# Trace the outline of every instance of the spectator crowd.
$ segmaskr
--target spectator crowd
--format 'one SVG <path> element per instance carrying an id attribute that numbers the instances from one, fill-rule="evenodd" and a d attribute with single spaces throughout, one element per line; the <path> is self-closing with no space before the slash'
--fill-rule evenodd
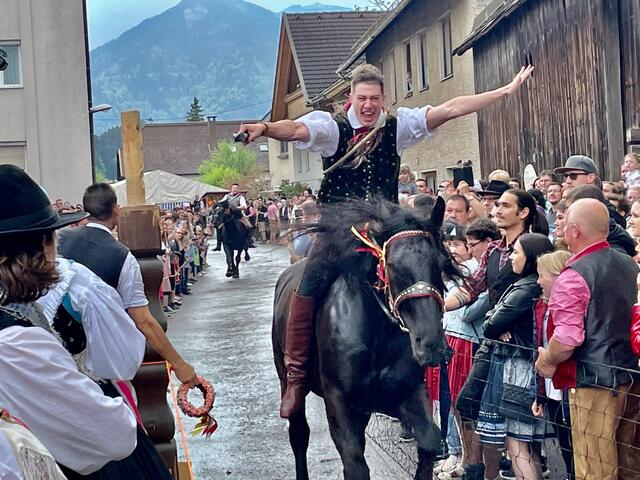
<path id="1" fill-rule="evenodd" d="M 620 178 L 603 180 L 594 161 L 583 155 L 571 155 L 562 167 L 541 172 L 527 191 L 523 181 L 502 169 L 491 172 L 487 179 L 469 183 L 444 181 L 434 193 L 423 179 L 415 179 L 406 165 L 401 166 L 398 184 L 400 202 L 428 216 L 439 195 L 446 204 L 443 240 L 465 279 L 447 286 L 443 327 L 450 354 L 438 367 L 426 369 L 426 387 L 435 405 L 442 432 L 442 460 L 435 465 L 434 478 L 478 480 L 504 478 L 535 480 L 551 476 L 544 439 L 556 438 L 568 479 L 640 479 L 640 348 L 640 307 L 638 296 L 638 245 L 640 241 L 640 157 L 632 152 L 625 157 Z M 402 438 L 409 441 L 413 433 L 403 426 Z"/>

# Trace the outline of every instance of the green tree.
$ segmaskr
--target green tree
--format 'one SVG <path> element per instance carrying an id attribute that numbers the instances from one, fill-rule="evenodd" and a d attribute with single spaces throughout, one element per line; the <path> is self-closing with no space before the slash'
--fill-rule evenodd
<path id="1" fill-rule="evenodd" d="M 298 196 L 302 194 L 305 187 L 299 182 L 290 183 L 288 180 L 283 180 L 280 185 L 280 189 L 284 195 L 288 198 L 292 198 L 294 196 Z"/>
<path id="2" fill-rule="evenodd" d="M 229 188 L 234 181 L 246 187 L 250 178 L 254 178 L 259 169 L 256 163 L 256 156 L 254 152 L 237 143 L 234 143 L 224 140 L 218 143 L 216 150 L 212 153 L 211 157 L 200 165 L 199 169 L 201 181 L 212 185 Z"/>
<path id="3" fill-rule="evenodd" d="M 186 121 L 191 122 L 198 121 L 202 121 L 205 119 L 202 115 L 204 109 L 200 106 L 198 98 L 194 96 L 193 101 L 190 106 L 190 109 L 186 117 Z"/>

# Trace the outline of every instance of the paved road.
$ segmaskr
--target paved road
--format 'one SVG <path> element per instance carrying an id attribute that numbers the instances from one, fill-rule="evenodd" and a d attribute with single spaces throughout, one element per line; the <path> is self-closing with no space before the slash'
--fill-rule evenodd
<path id="1" fill-rule="evenodd" d="M 208 274 L 192 287 L 193 295 L 183 298 L 183 307 L 169 321 L 169 337 L 185 358 L 192 361 L 198 372 L 214 383 L 218 396 L 213 412 L 220 425 L 218 431 L 209 439 L 188 437 L 188 444 L 197 480 L 239 479 L 246 480 L 294 479 L 294 464 L 288 441 L 287 423 L 278 416 L 279 385 L 273 361 L 270 337 L 273 291 L 278 276 L 288 265 L 288 254 L 286 248 L 260 245 L 251 251 L 252 261 L 240 265 L 240 280 L 227 279 L 224 275 L 226 267 L 222 253 L 210 252 Z M 312 394 L 307 403 L 307 413 L 312 432 L 308 457 L 311 477 L 315 479 L 342 479 L 342 465 L 330 437 L 321 399 Z M 410 478 L 380 450 L 371 445 L 366 452 L 373 479 L 403 479 Z M 185 429 L 190 432 L 196 420 L 185 418 Z"/>
<path id="2" fill-rule="evenodd" d="M 240 265 L 240 280 L 227 279 L 224 275 L 226 267 L 222 253 L 210 252 L 208 274 L 200 279 L 192 288 L 193 295 L 184 297 L 183 306 L 169 321 L 169 337 L 181 353 L 194 364 L 199 374 L 212 381 L 216 387 L 217 397 L 213 412 L 219 423 L 219 430 L 208 440 L 201 437 L 187 437 L 196 479 L 201 480 L 236 479 L 249 480 L 294 479 L 294 464 L 288 441 L 287 423 L 278 417 L 279 385 L 273 361 L 270 338 L 273 290 L 278 276 L 288 265 L 288 253 L 284 247 L 261 245 L 251 251 L 252 261 Z M 367 459 L 374 480 L 404 480 L 411 477 L 390 457 L 389 453 L 408 469 L 416 456 L 412 444 L 398 444 L 398 425 L 384 418 L 374 417 L 368 429 Z M 342 465 L 330 437 L 321 399 L 311 394 L 306 407 L 312 433 L 308 457 L 311 479 L 342 479 Z M 197 420 L 183 417 L 186 431 L 190 432 Z M 552 479 L 563 479 L 561 468 L 554 467 Z M 559 465 L 555 454 L 553 465 Z"/>

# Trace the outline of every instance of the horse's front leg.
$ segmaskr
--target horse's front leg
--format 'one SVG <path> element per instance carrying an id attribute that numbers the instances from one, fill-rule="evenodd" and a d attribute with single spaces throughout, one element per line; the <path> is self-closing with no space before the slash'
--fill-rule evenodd
<path id="1" fill-rule="evenodd" d="M 409 397 L 408 397 L 400 404 L 400 412 L 402 420 L 413 427 L 418 451 L 418 465 L 415 476 L 415 480 L 431 480 L 433 475 L 433 464 L 440 447 L 440 431 L 434 423 L 428 403 L 429 402 L 424 384 L 420 384 Z"/>
<path id="2" fill-rule="evenodd" d="M 369 469 L 364 456 L 365 446 L 365 430 L 370 418 L 370 414 L 350 408 L 348 403 L 340 392 L 326 392 L 324 397 L 330 432 L 342 461 L 345 480 L 370 480 Z"/>
<path id="3" fill-rule="evenodd" d="M 225 243 L 224 245 L 224 251 L 227 264 L 227 271 L 225 275 L 226 277 L 230 277 L 234 274 L 233 252 Z"/>
<path id="4" fill-rule="evenodd" d="M 233 263 L 233 278 L 239 278 L 239 265 L 241 258 L 242 250 L 238 250 Z"/>

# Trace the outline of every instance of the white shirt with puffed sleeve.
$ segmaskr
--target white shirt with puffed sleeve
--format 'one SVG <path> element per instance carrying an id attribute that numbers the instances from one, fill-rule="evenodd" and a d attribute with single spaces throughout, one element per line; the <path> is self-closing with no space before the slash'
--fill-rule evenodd
<path id="1" fill-rule="evenodd" d="M 39 327 L 10 326 L 0 332 L 0 404 L 16 417 L 22 420 L 59 463 L 83 475 L 87 475 L 98 470 L 110 461 L 124 459 L 132 453 L 137 443 L 136 420 L 132 411 L 121 398 L 112 398 L 105 396 L 97 384 L 79 372 L 71 356 L 52 334 Z"/>
<path id="2" fill-rule="evenodd" d="M 292 143 L 300 150 L 308 150 L 319 153 L 324 157 L 330 157 L 334 155 L 338 148 L 340 136 L 338 124 L 329 112 L 317 110 L 300 117 L 297 121 L 305 125 L 309 132 L 309 140 L 305 142 L 297 141 Z M 397 109 L 397 117 L 396 148 L 397 152 L 400 156 L 404 150 L 416 144 L 421 140 L 429 137 L 433 134 L 428 130 L 426 122 L 426 113 L 432 107 L 428 105 L 420 108 L 409 108 L 401 107 Z M 347 111 L 347 119 L 354 130 L 363 127 L 353 107 Z"/>
<path id="3" fill-rule="evenodd" d="M 59 282 L 50 288 L 49 292 L 38 300 L 48 321 L 52 324 L 65 295 L 69 294 L 72 308 L 79 313 L 87 341 L 85 364 L 90 373 L 102 379 L 129 380 L 133 378 L 142 362 L 144 356 L 146 340 L 125 310 L 123 303 L 117 291 L 103 281 L 84 265 L 64 258 L 57 258 L 57 269 L 60 276 Z"/>

